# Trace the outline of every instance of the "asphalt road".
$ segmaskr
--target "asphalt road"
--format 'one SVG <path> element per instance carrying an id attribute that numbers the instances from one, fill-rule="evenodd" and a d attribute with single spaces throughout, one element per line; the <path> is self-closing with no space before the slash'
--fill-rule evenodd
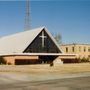
<path id="1" fill-rule="evenodd" d="M 26 81 L 22 82 L 11 83 L 13 84 L 9 83 L 5 84 L 0 84 L 0 90 L 90 90 L 90 76 L 86 76 L 88 77 L 81 77 L 71 78 L 57 79 L 53 80 L 35 81 L 31 82 L 33 81 L 29 81 L 25 82 Z"/>

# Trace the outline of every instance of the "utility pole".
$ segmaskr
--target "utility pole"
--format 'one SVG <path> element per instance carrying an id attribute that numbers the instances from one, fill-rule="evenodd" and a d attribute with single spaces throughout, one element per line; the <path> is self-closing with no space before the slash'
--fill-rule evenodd
<path id="1" fill-rule="evenodd" d="M 25 20 L 25 26 L 24 30 L 27 31 L 25 30 L 30 30 L 31 29 L 30 16 L 30 0 L 26 0 L 26 7 Z"/>

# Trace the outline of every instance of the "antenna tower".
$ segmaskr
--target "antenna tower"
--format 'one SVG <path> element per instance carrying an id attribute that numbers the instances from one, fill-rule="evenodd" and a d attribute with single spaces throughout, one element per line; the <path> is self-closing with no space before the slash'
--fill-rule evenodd
<path id="1" fill-rule="evenodd" d="M 26 7 L 25 20 L 25 31 L 28 30 L 32 29 L 31 28 L 30 23 L 30 0 L 26 0 Z"/>

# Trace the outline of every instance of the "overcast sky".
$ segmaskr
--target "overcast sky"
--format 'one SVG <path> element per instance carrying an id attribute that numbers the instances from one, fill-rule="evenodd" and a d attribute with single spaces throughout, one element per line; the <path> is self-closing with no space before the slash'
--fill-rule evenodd
<path id="1" fill-rule="evenodd" d="M 47 0 L 42 1 L 40 0 L 31 0 L 30 4 L 31 22 L 31 27 L 34 28 L 45 26 L 52 34 L 55 34 L 60 33 L 62 35 L 62 39 L 63 43 L 89 43 L 90 45 L 90 0 L 54 0 L 56 1 L 49 0 L 45 1 Z M 5 0 L 7 1 L 0 1 L 0 36 L 3 36 L 19 32 L 24 31 L 25 17 L 25 1 L 19 1 L 13 0 L 15 1 L 11 1 Z"/>

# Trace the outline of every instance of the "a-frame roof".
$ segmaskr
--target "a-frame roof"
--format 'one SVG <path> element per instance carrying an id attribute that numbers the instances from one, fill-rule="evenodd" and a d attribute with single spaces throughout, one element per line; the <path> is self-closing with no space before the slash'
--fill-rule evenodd
<path id="1" fill-rule="evenodd" d="M 4 54 L 15 53 L 22 53 L 30 44 L 37 36 L 42 30 L 45 30 L 50 37 L 56 45 L 61 52 L 62 52 L 59 47 L 59 46 L 53 37 L 48 31 L 45 27 L 40 27 L 42 28 L 38 28 L 26 31 L 11 35 L 0 38 L 0 54 Z"/>

